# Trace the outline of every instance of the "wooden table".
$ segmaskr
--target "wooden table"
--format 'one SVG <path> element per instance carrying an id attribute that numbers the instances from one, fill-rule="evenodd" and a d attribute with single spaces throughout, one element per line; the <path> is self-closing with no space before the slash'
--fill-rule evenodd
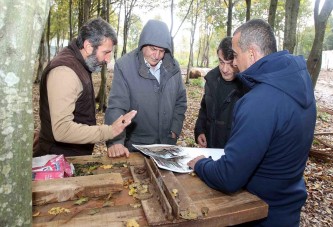
<path id="1" fill-rule="evenodd" d="M 104 206 L 105 202 L 105 197 L 90 198 L 88 202 L 82 205 L 75 205 L 73 201 L 67 201 L 33 206 L 33 212 L 36 216 L 33 219 L 33 226 L 98 226 L 126 226 L 128 219 L 135 219 L 140 226 L 149 226 L 146 216 L 147 210 L 144 211 L 143 207 L 136 207 L 132 205 L 138 202 L 133 197 L 129 195 L 129 188 L 123 188 L 118 193 L 113 193 L 108 206 Z M 268 205 L 257 197 L 246 191 L 240 191 L 231 195 L 228 195 L 210 188 L 197 177 L 189 174 L 176 174 L 175 172 L 174 176 L 186 192 L 193 204 L 199 209 L 207 207 L 209 210 L 207 215 L 194 220 L 181 220 L 165 223 L 161 226 L 225 226 L 234 225 L 250 221 L 261 219 L 267 216 L 268 210 Z M 71 157 L 67 158 L 69 162 L 83 164 L 89 162 L 100 162 L 105 165 L 123 162 L 127 162 L 127 165 L 120 167 L 114 167 L 110 169 L 98 169 L 93 174 L 111 173 L 120 173 L 124 183 L 133 179 L 130 170 L 130 166 L 144 166 L 144 157 L 139 153 L 131 153 L 130 158 L 119 158 L 113 159 L 103 156 L 89 156 Z M 48 211 L 55 207 L 62 207 L 68 209 L 70 213 L 63 213 L 56 215 L 49 214 Z M 168 171 L 162 171 L 161 173 L 174 174 Z M 33 184 L 33 192 L 35 186 Z M 155 212 L 153 208 L 151 212 Z M 80 180 L 80 177 L 75 178 Z"/>

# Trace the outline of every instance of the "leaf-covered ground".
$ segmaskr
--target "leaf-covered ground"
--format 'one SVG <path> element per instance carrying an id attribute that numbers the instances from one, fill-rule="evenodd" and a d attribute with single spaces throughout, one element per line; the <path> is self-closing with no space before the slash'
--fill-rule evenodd
<path id="1" fill-rule="evenodd" d="M 308 192 L 308 198 L 305 205 L 302 210 L 301 217 L 301 227 L 316 226 L 333 226 L 333 160 L 331 159 L 310 156 L 304 173 Z M 328 71 L 320 74 L 315 91 L 316 95 L 318 109 L 316 129 L 316 133 L 323 132 L 333 132 L 333 72 Z M 188 98 L 188 108 L 182 133 L 178 142 L 182 146 L 196 146 L 194 140 L 193 131 L 198 112 L 203 91 L 203 80 L 191 80 L 191 84 L 186 85 Z M 35 127 L 39 127 L 39 115 L 38 117 L 39 107 L 38 105 L 39 97 L 38 85 L 34 85 L 33 92 L 33 98 L 35 123 Z M 105 145 L 102 143 L 95 146 L 94 153 L 105 153 L 106 149 Z M 329 145 L 333 146 L 333 135 L 319 136 Z M 96 75 L 93 77 L 96 93 L 98 92 L 100 81 L 100 77 Z M 97 113 L 97 118 L 98 124 L 103 124 L 104 117 L 104 113 Z M 314 148 L 325 149 L 325 146 L 319 143 L 314 143 Z M 108 78 L 107 83 L 108 84 L 107 91 L 110 88 L 111 78 Z M 326 148 L 326 152 L 333 155 L 333 151 Z"/>

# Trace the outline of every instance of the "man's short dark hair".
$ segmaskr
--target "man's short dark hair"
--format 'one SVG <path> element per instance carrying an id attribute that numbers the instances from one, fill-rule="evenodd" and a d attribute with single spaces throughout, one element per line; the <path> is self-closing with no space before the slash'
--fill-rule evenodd
<path id="1" fill-rule="evenodd" d="M 252 44 L 254 44 L 258 47 L 258 51 L 260 51 L 265 56 L 272 53 L 277 51 L 276 39 L 272 28 L 271 27 L 268 23 L 261 19 L 253 19 L 243 24 L 235 30 L 234 35 L 240 32 L 239 45 L 240 49 L 243 51 L 247 50 Z"/>
<path id="2" fill-rule="evenodd" d="M 83 44 L 85 40 L 88 40 L 94 48 L 96 48 L 101 45 L 102 41 L 106 38 L 108 38 L 112 40 L 113 45 L 117 45 L 117 36 L 114 30 L 109 23 L 104 20 L 100 18 L 95 18 L 97 19 L 91 19 L 80 28 L 76 43 L 79 49 L 83 49 Z"/>
<path id="3" fill-rule="evenodd" d="M 224 59 L 230 61 L 228 60 L 233 60 L 234 58 L 232 47 L 232 37 L 228 37 L 230 36 L 223 38 L 219 45 L 217 50 L 217 54 L 219 50 L 221 50 L 223 55 Z"/>

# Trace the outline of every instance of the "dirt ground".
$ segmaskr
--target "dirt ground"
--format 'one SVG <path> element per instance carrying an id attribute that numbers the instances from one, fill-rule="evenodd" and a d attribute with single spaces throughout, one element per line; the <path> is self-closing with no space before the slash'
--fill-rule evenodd
<path id="1" fill-rule="evenodd" d="M 333 226 L 333 166 L 333 160 L 310 155 L 305 171 L 304 177 L 305 177 L 308 193 L 308 198 L 305 205 L 302 210 L 301 217 L 301 227 L 316 226 Z M 333 147 L 333 72 L 331 71 L 322 71 L 318 79 L 315 91 L 318 113 L 317 113 L 316 133 L 326 132 L 332 135 L 325 135 L 320 137 L 329 145 Z M 188 98 L 188 108 L 182 133 L 179 139 L 178 144 L 182 146 L 197 146 L 194 142 L 193 133 L 194 126 L 200 105 L 200 101 L 203 93 L 203 87 L 196 85 L 186 85 Z M 39 127 L 39 115 L 38 117 L 39 108 L 38 104 L 39 98 L 38 84 L 35 84 L 33 90 L 34 117 L 35 121 L 35 127 Z M 94 153 L 105 153 L 106 149 L 104 142 L 100 144 L 96 144 Z M 100 77 L 94 74 L 93 78 L 96 93 L 98 92 L 100 81 Z M 103 124 L 104 113 L 97 113 L 97 118 L 98 124 Z M 322 149 L 326 149 L 328 153 L 333 154 L 333 151 L 321 145 L 313 145 Z M 111 78 L 108 78 L 107 84 L 108 84 L 107 90 L 110 89 Z"/>

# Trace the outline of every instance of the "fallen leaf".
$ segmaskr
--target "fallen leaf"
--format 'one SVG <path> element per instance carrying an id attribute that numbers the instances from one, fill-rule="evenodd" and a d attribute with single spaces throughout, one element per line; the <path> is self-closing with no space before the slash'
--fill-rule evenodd
<path id="1" fill-rule="evenodd" d="M 178 195 L 178 189 L 172 189 L 171 193 L 173 197 L 177 197 Z"/>
<path id="2" fill-rule="evenodd" d="M 111 192 L 110 192 L 106 199 L 106 200 L 110 200 L 112 197 L 113 193 Z"/>
<path id="3" fill-rule="evenodd" d="M 201 211 L 203 215 L 203 216 L 207 216 L 209 211 L 209 208 L 207 207 L 203 207 L 202 206 Z"/>
<path id="4" fill-rule="evenodd" d="M 40 215 L 40 212 L 38 211 L 34 213 L 33 212 L 32 217 L 36 217 Z"/>
<path id="5" fill-rule="evenodd" d="M 89 198 L 87 197 L 81 197 L 81 198 L 77 200 L 74 204 L 77 205 L 81 205 L 89 201 Z"/>
<path id="6" fill-rule="evenodd" d="M 52 215 L 57 215 L 61 213 L 70 213 L 70 210 L 66 208 L 60 207 L 54 207 L 52 208 L 47 212 Z"/>
<path id="7" fill-rule="evenodd" d="M 134 208 L 138 208 L 141 207 L 141 203 L 133 203 L 129 205 Z"/>
<path id="8" fill-rule="evenodd" d="M 94 208 L 90 210 L 89 210 L 88 214 L 91 215 L 95 215 L 95 214 L 100 212 L 100 209 Z"/>
<path id="9" fill-rule="evenodd" d="M 99 167 L 102 167 L 100 168 L 106 169 L 110 169 L 114 166 L 112 165 L 103 165 Z"/>
<path id="10" fill-rule="evenodd" d="M 140 227 L 140 226 L 135 219 L 129 219 L 128 221 L 127 219 L 126 227 Z"/>
<path id="11" fill-rule="evenodd" d="M 129 193 L 127 193 L 131 196 L 135 194 L 136 193 L 136 189 L 134 188 L 130 188 Z"/>
<path id="12" fill-rule="evenodd" d="M 107 201 L 103 203 L 103 207 L 110 207 L 114 206 L 114 202 L 110 201 Z"/>
<path id="13" fill-rule="evenodd" d="M 185 210 L 184 210 L 180 212 L 180 217 L 187 220 L 191 220 L 196 219 L 198 218 L 198 214 L 195 212 L 189 209 Z"/>

